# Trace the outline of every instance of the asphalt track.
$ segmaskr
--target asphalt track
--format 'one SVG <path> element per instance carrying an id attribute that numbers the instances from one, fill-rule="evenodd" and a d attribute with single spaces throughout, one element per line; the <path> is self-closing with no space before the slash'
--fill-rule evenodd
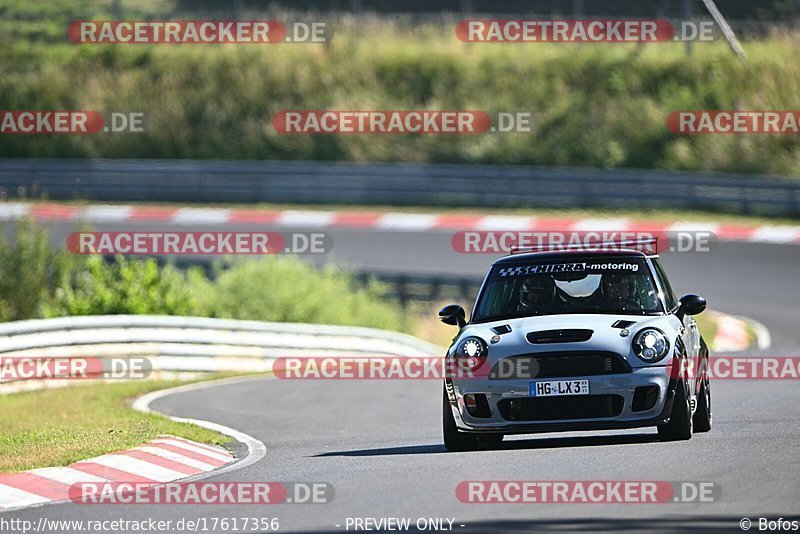
<path id="1" fill-rule="evenodd" d="M 330 504 L 285 504 L 270 506 L 84 506 L 61 504 L 0 515 L 28 519 L 170 519 L 208 517 L 279 517 L 281 531 L 344 532 L 347 517 L 455 518 L 454 532 L 470 533 L 587 530 L 620 531 L 701 529 L 740 532 L 739 520 L 749 516 L 756 532 L 759 517 L 784 518 L 800 515 L 800 455 L 796 454 L 800 435 L 800 389 L 796 381 L 719 381 L 713 384 L 714 428 L 709 434 L 698 434 L 689 442 L 660 443 L 653 429 L 572 434 L 546 434 L 509 439 L 497 450 L 446 454 L 440 442 L 441 384 L 433 381 L 362 382 L 354 381 L 287 381 L 265 378 L 172 395 L 155 402 L 151 407 L 164 413 L 207 420 L 227 425 L 265 442 L 268 456 L 252 466 L 208 480 L 329 482 L 335 487 L 336 497 Z M 800 246 L 724 243 L 708 253 L 664 254 L 664 264 L 678 292 L 697 292 L 706 296 L 712 308 L 753 317 L 768 326 L 774 339 L 770 355 L 800 355 L 800 329 L 798 319 Z M 455 496 L 457 483 L 467 480 L 632 480 L 711 481 L 721 486 L 721 495 L 715 503 L 624 505 L 576 504 L 463 504 Z M 328 229 L 334 240 L 333 254 L 312 258 L 317 262 L 333 262 L 366 269 L 474 275 L 482 275 L 492 256 L 462 256 L 451 251 L 449 232 L 410 233 Z"/>

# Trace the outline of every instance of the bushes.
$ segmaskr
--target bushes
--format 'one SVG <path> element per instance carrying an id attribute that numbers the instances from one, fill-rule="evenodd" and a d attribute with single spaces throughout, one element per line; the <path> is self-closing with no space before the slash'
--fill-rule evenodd
<path id="1" fill-rule="evenodd" d="M 62 283 L 72 264 L 71 258 L 65 253 L 56 252 L 49 247 L 47 232 L 36 227 L 29 221 L 22 221 L 18 224 L 12 244 L 4 235 L 0 235 L 0 321 L 4 322 L 45 316 L 45 309 L 51 302 L 56 290 Z"/>
<path id="2" fill-rule="evenodd" d="M 294 258 L 267 257 L 261 260 L 240 262 L 220 271 L 214 283 L 208 284 L 203 279 L 195 279 L 195 288 L 200 281 L 206 288 L 197 292 L 201 300 L 200 307 L 206 316 L 284 322 L 299 322 L 367 326 L 397 330 L 407 326 L 397 308 L 384 301 L 382 287 L 376 283 L 355 292 L 352 277 L 344 272 L 334 268 L 319 270 Z"/>
<path id="3" fill-rule="evenodd" d="M 74 261 L 75 266 L 66 273 L 62 283 L 56 290 L 52 303 L 45 308 L 45 315 L 50 316 L 123 314 L 149 314 L 190 315 L 195 313 L 197 308 L 187 285 L 185 275 L 170 266 L 160 267 L 154 259 L 134 260 L 119 257 L 112 263 L 106 263 L 100 256 L 92 256 L 80 261 Z"/>
<path id="4" fill-rule="evenodd" d="M 384 287 L 374 282 L 365 288 L 358 287 L 351 274 L 332 268 L 318 270 L 293 257 L 267 257 L 217 266 L 215 279 L 209 279 L 199 267 L 181 271 L 170 265 L 161 266 L 153 259 L 128 259 L 120 256 L 109 262 L 98 256 L 74 256 L 63 250 L 49 248 L 47 232 L 24 220 L 17 226 L 14 240 L 0 240 L 0 322 L 41 317 L 105 314 L 155 314 L 188 315 L 284 322 L 300 322 L 366 326 L 397 330 L 407 329 L 410 325 L 393 302 L 387 301 Z"/>

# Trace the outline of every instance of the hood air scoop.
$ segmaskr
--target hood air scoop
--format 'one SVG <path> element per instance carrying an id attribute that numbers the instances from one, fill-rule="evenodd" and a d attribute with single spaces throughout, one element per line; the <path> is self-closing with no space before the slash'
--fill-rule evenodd
<path id="1" fill-rule="evenodd" d="M 582 342 L 589 340 L 593 334 L 593 330 L 585 329 L 561 329 L 559 330 L 549 330 L 545 331 L 531 332 L 526 335 L 526 339 L 533 344 L 565 343 Z"/>

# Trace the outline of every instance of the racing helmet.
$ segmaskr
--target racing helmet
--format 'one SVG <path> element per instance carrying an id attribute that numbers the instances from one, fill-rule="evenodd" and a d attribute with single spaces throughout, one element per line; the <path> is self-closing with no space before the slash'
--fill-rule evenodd
<path id="1" fill-rule="evenodd" d="M 638 301 L 638 277 L 629 273 L 615 273 L 613 272 L 603 275 L 601 283 L 601 290 L 606 299 L 629 302 L 634 302 Z"/>
<path id="2" fill-rule="evenodd" d="M 523 310 L 532 310 L 543 305 L 552 304 L 556 296 L 556 286 L 552 277 L 545 275 L 539 275 L 525 279 L 520 287 L 520 305 Z"/>

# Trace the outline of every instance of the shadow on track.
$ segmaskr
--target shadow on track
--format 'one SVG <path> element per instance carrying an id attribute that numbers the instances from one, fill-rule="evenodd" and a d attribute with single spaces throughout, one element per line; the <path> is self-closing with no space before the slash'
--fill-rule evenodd
<path id="1" fill-rule="evenodd" d="M 559 437 L 532 439 L 505 441 L 498 445 L 481 450 L 497 450 L 544 449 L 635 444 L 659 442 L 658 434 L 651 434 L 623 434 L 571 437 Z M 350 456 L 360 457 L 425 454 L 435 454 L 447 452 L 443 445 L 436 444 L 430 445 L 418 445 L 328 452 L 315 455 L 313 457 Z"/>

